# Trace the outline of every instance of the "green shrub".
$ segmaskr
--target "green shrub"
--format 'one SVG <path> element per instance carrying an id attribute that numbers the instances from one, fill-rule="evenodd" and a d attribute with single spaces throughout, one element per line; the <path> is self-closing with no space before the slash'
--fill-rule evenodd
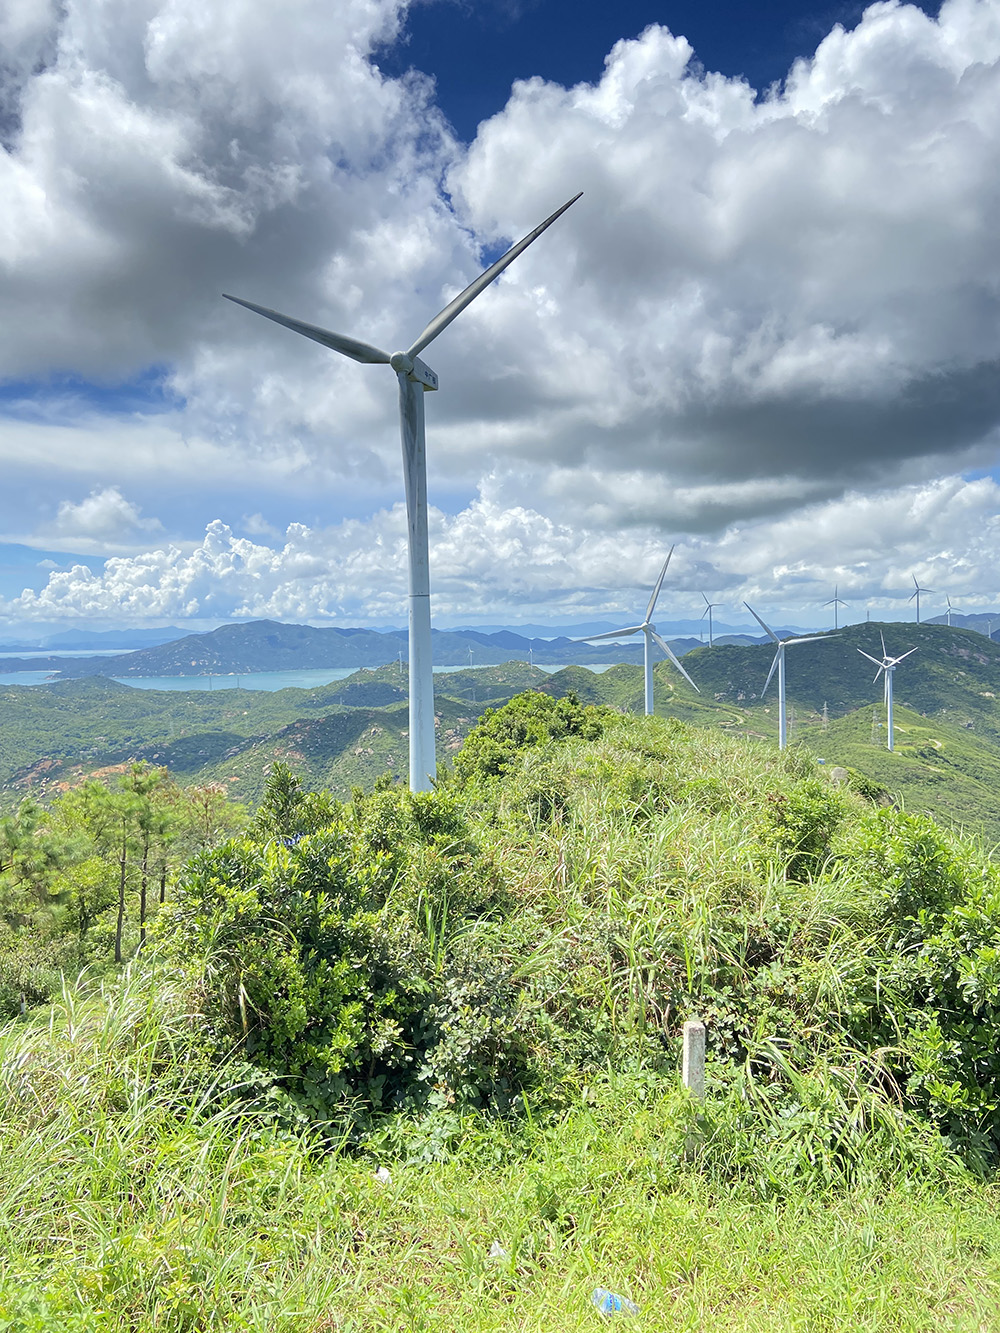
<path id="1" fill-rule="evenodd" d="M 488 709 L 479 723 L 469 734 L 455 761 L 455 772 L 461 786 L 467 786 L 504 775 L 520 762 L 520 756 L 526 750 L 571 737 L 594 740 L 601 735 L 606 719 L 614 715 L 612 710 L 604 706 L 582 705 L 573 693 L 557 699 L 538 692 L 530 691 L 517 696 L 498 710 Z"/>
<path id="2" fill-rule="evenodd" d="M 460 1105 L 506 1110 L 522 1090 L 547 1082 L 534 1056 L 536 1021 L 515 980 L 517 928 L 509 930 L 501 949 L 481 926 L 510 906 L 504 887 L 491 861 L 477 850 L 449 792 L 413 795 L 398 788 L 382 789 L 347 808 L 327 828 L 295 838 L 240 838 L 196 858 L 182 875 L 166 928 L 166 944 L 175 957 L 203 960 L 206 1013 L 221 1050 L 239 1043 L 250 1061 L 280 1078 L 314 1118 L 356 1121 L 378 1110 Z"/>
<path id="3" fill-rule="evenodd" d="M 797 880 L 808 879 L 818 871 L 830 851 L 832 837 L 846 814 L 845 803 L 839 794 L 815 778 L 808 778 L 796 786 L 770 793 L 767 798 L 762 825 L 762 841 L 784 858 L 786 877 Z"/>

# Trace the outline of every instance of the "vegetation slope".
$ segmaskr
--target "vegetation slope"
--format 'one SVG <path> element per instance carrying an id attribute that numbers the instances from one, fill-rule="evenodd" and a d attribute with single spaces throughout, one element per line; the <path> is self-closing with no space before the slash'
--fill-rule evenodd
<path id="1" fill-rule="evenodd" d="M 599 1320 L 590 1292 L 604 1285 L 638 1303 L 637 1327 L 727 1330 L 992 1328 L 1000 1292 L 1000 1234 L 993 1177 L 1000 1154 L 1000 869 L 974 846 L 915 816 L 835 786 L 807 754 L 667 719 L 631 717 L 534 692 L 489 715 L 456 754 L 454 777 L 425 797 L 383 784 L 342 804 L 308 791 L 279 765 L 244 832 L 206 845 L 172 875 L 148 943 L 120 981 L 78 985 L 0 1031 L 0 1321 L 20 1330 L 580 1330 Z M 695 1106 L 679 1085 L 680 1029 L 694 1015 L 708 1024 L 708 1097 Z"/>

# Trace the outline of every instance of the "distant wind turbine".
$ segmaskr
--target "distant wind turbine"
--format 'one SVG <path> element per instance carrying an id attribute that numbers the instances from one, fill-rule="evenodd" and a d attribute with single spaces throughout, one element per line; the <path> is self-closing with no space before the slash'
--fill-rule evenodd
<path id="1" fill-rule="evenodd" d="M 708 623 L 709 647 L 714 646 L 713 631 L 713 620 L 712 613 L 713 609 L 722 605 L 710 602 L 706 595 L 702 593 L 703 599 L 706 604 L 706 608 L 703 612 L 700 618 L 705 619 L 707 615 Z"/>
<path id="2" fill-rule="evenodd" d="M 949 596 L 946 597 L 947 603 L 946 619 L 948 627 L 952 627 L 952 621 L 953 607 Z"/>
<path id="3" fill-rule="evenodd" d="M 920 594 L 935 591 L 932 589 L 919 585 L 915 576 L 911 575 L 914 583 L 915 591 L 908 599 L 908 602 L 916 601 L 916 623 L 920 624 Z"/>
<path id="4" fill-rule="evenodd" d="M 859 652 L 879 668 L 872 683 L 877 682 L 879 675 L 884 673 L 885 682 L 884 693 L 887 721 L 887 747 L 890 751 L 894 750 L 893 731 L 893 672 L 900 662 L 917 650 L 916 646 L 897 658 L 891 658 L 887 653 L 884 640 L 884 635 L 880 635 L 883 654 L 881 662 L 859 648 Z"/>
<path id="5" fill-rule="evenodd" d="M 786 689 L 785 684 L 785 650 L 787 646 L 816 641 L 834 636 L 824 635 L 788 638 L 781 641 L 774 632 L 748 604 L 744 604 L 768 635 L 777 647 L 765 684 L 761 692 L 762 700 L 776 668 L 778 673 L 779 748 L 783 750 L 787 745 Z"/>
<path id="6" fill-rule="evenodd" d="M 839 598 L 839 587 L 835 584 L 835 593 L 834 598 L 824 603 L 825 607 L 833 606 L 835 615 L 835 631 L 839 629 L 838 614 L 838 608 L 842 606 L 847 607 L 848 603 Z"/>
<path id="7" fill-rule="evenodd" d="M 438 389 L 438 377 L 418 356 L 494 279 L 581 196 L 577 194 L 502 256 L 433 318 L 406 352 L 389 353 L 362 341 L 309 324 L 233 296 L 226 298 L 362 364 L 388 364 L 397 374 L 408 531 L 409 580 L 409 782 L 411 791 L 430 790 L 436 777 L 435 732 L 427 516 L 424 408 L 423 392 Z"/>
<path id="8" fill-rule="evenodd" d="M 646 715 L 653 715 L 653 678 L 652 645 L 655 641 L 696 692 L 700 692 L 669 645 L 658 633 L 650 620 L 674 549 L 672 545 L 664 562 L 648 603 L 643 621 L 639 624 L 618 630 L 577 638 L 573 642 L 593 642 L 606 639 L 616 639 L 642 632 L 644 636 L 644 710 Z"/>

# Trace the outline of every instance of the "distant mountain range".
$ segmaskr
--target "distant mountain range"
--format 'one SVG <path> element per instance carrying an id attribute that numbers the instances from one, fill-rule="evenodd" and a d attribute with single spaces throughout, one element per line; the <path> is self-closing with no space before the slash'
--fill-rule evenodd
<path id="1" fill-rule="evenodd" d="M 112 773 L 136 758 L 168 766 L 182 782 L 218 782 L 243 799 L 258 799 L 268 765 L 280 757 L 309 783 L 345 794 L 356 784 L 368 785 L 381 773 L 406 774 L 407 671 L 396 662 L 320 688 L 277 691 L 151 691 L 130 689 L 100 676 L 62 681 L 41 690 L 0 685 L 0 808 L 7 808 L 28 791 L 45 796 L 91 773 Z M 971 631 L 934 624 L 874 624 L 851 627 L 788 651 L 789 730 L 792 744 L 808 746 L 828 763 L 858 769 L 907 806 L 1000 838 L 1000 646 Z M 663 659 L 655 667 L 657 712 L 693 725 L 776 740 L 775 688 L 760 696 L 773 655 L 771 644 L 696 648 L 685 662 L 702 691 L 696 694 Z M 496 706 L 525 687 L 557 695 L 573 690 L 585 702 L 601 702 L 634 712 L 642 708 L 642 672 L 637 662 L 616 664 L 601 674 L 570 664 L 549 675 L 521 660 L 444 675 L 435 684 L 439 757 L 446 761 L 486 706 Z M 896 680 L 896 751 L 886 752 L 881 682 L 873 682 L 874 668 L 857 650 L 879 654 L 881 632 L 891 653 L 920 649 L 900 667 Z M 269 622 L 227 629 L 250 630 L 282 660 L 297 640 Z M 193 644 L 212 638 L 221 655 L 226 634 L 191 636 L 178 665 L 191 670 Z M 165 675 L 160 661 L 143 669 Z"/>
<path id="2" fill-rule="evenodd" d="M 409 657 L 406 631 L 379 632 L 362 628 L 322 628 L 265 621 L 223 625 L 217 629 L 111 657 L 74 658 L 53 655 L 5 659 L 6 671 L 47 670 L 64 679 L 94 676 L 133 677 L 229 675 L 309 669 L 374 667 Z M 639 662 L 642 656 L 642 640 L 615 644 L 587 645 L 562 636 L 554 639 L 527 638 L 508 630 L 493 633 L 467 630 L 433 632 L 434 664 L 441 666 L 497 665 L 516 658 L 541 664 Z M 699 639 L 675 640 L 674 652 L 683 653 L 699 645 Z"/>
<path id="3" fill-rule="evenodd" d="M 375 667 L 409 657 L 406 630 L 379 631 L 366 628 L 322 628 L 264 620 L 224 625 L 208 632 L 187 635 L 175 627 L 145 631 L 75 632 L 51 637 L 50 644 L 63 647 L 64 653 L 33 651 L 29 655 L 6 657 L 1 666 L 6 672 L 45 671 L 60 679 L 100 676 L 127 678 L 233 675 L 313 669 Z M 593 644 L 575 641 L 579 636 L 528 636 L 509 629 L 490 630 L 468 628 L 433 632 L 434 665 L 456 667 L 497 665 L 515 659 L 542 665 L 640 663 L 643 651 L 641 636 Z M 763 635 L 723 632 L 720 624 L 715 635 L 716 646 L 752 647 L 767 642 Z M 667 629 L 670 645 L 678 656 L 705 647 L 704 639 L 690 635 L 676 637 Z M 987 615 L 965 616 L 953 615 L 953 628 L 985 632 L 991 625 Z M 73 650 L 92 652 L 102 647 L 117 651 L 107 656 L 73 657 Z M 127 639 L 146 635 L 146 645 L 125 652 Z M 891 630 L 905 632 L 919 627 L 892 621 Z M 799 632 L 798 627 L 775 626 L 779 636 Z M 863 623 L 840 631 L 855 634 L 870 629 Z M 584 633 L 604 632 L 579 625 L 571 627 Z M 924 623 L 940 626 L 940 616 Z"/>

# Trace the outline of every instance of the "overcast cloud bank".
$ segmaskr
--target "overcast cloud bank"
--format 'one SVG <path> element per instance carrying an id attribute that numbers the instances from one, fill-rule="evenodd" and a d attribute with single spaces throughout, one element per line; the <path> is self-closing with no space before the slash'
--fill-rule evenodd
<path id="1" fill-rule="evenodd" d="M 116 555 L 102 575 L 62 570 L 1 609 L 9 616 L 400 618 L 404 608 L 395 387 L 387 370 L 351 364 L 224 303 L 222 288 L 389 347 L 406 343 L 491 255 L 581 188 L 585 198 L 431 349 L 443 390 L 427 399 L 435 612 L 494 618 L 629 610 L 617 590 L 636 586 L 677 538 L 676 588 L 767 598 L 788 609 L 839 579 L 842 595 L 887 600 L 915 571 L 932 586 L 989 600 L 996 559 L 997 486 L 957 474 L 995 465 L 1000 417 L 1000 0 L 947 0 L 936 22 L 908 5 L 875 4 L 852 33 L 838 28 L 763 99 L 742 82 L 699 71 L 686 40 L 657 26 L 613 48 L 600 83 L 568 89 L 534 80 L 520 84 L 467 150 L 454 141 L 424 78 L 384 79 L 371 54 L 398 31 L 404 5 L 393 0 L 339 0 L 336 24 L 321 0 L 280 7 L 235 0 L 15 0 L 0 15 L 0 192 L 0 379 L 22 382 L 43 402 L 53 373 L 116 382 L 160 369 L 172 404 L 169 429 L 154 414 L 54 425 L 17 414 L 11 485 L 0 503 L 4 531 L 45 549 Z M 288 528 L 283 547 L 257 540 Z"/>

